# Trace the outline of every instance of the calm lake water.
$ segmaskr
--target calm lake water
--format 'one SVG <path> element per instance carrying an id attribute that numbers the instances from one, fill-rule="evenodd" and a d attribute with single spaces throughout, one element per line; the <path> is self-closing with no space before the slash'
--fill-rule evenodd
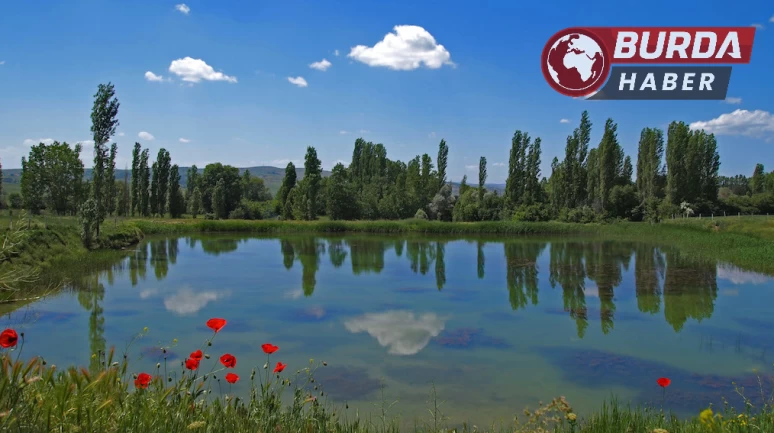
<path id="1" fill-rule="evenodd" d="M 268 341 L 281 347 L 272 360 L 287 362 L 289 374 L 309 365 L 309 358 L 329 363 L 317 371 L 318 382 L 333 401 L 349 405 L 348 414 L 375 412 L 375 405 L 399 401 L 390 411 L 408 422 L 427 415 L 426 404 L 433 382 L 450 423 L 508 421 L 526 407 L 564 395 L 580 414 L 596 408 L 613 393 L 623 402 L 662 404 L 662 393 L 655 380 L 663 375 L 672 379 L 664 405 L 680 413 L 691 414 L 724 397 L 738 403 L 732 381 L 747 387 L 750 398 L 759 395 L 754 370 L 769 375 L 774 356 L 773 278 L 681 254 L 673 249 L 634 243 L 577 239 L 473 239 L 355 236 L 333 237 L 294 236 L 269 238 L 212 235 L 181 238 L 150 238 L 108 270 L 88 275 L 73 275 L 70 289 L 1 318 L 0 323 L 26 332 L 25 355 L 41 355 L 54 365 L 90 364 L 90 354 L 114 345 L 119 353 L 145 325 L 150 332 L 130 347 L 133 371 L 153 371 L 162 355 L 158 347 L 180 341 L 168 351 L 170 369 L 180 369 L 179 363 L 211 334 L 204 324 L 212 316 L 229 320 L 211 348 L 212 359 L 201 364 L 206 371 L 221 353 L 230 352 L 239 359 L 235 370 L 243 379 L 230 392 L 247 395 L 251 368 L 266 361 L 259 345 Z"/>

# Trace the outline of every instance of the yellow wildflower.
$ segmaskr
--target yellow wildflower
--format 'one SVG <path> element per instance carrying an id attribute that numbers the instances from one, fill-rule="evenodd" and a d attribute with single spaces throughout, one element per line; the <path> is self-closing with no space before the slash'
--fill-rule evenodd
<path id="1" fill-rule="evenodd" d="M 143 332 L 146 333 L 148 332 L 148 328 L 147 326 L 143 328 Z"/>
<path id="2" fill-rule="evenodd" d="M 670 433 L 666 430 L 667 429 L 657 428 L 653 430 L 652 433 Z"/>
<path id="3" fill-rule="evenodd" d="M 577 417 L 578 416 L 574 413 L 568 413 L 566 416 L 567 419 L 572 423 L 576 421 Z"/>
<path id="4" fill-rule="evenodd" d="M 207 422 L 203 421 L 196 421 L 189 424 L 187 428 L 190 430 L 194 430 L 205 426 Z"/>
<path id="5" fill-rule="evenodd" d="M 178 340 L 178 338 L 177 340 L 176 338 L 172 340 L 173 344 L 177 344 Z"/>
<path id="6" fill-rule="evenodd" d="M 702 424 L 708 425 L 713 423 L 713 412 L 711 408 L 706 409 L 700 413 L 700 420 Z"/>

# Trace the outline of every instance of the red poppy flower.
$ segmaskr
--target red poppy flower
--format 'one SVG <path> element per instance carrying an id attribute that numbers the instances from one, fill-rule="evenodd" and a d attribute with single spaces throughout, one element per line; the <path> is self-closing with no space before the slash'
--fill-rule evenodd
<path id="1" fill-rule="evenodd" d="M 280 373 L 284 370 L 287 365 L 288 364 L 283 364 L 282 362 L 278 362 L 275 367 L 274 371 L 275 375 L 276 373 Z"/>
<path id="2" fill-rule="evenodd" d="M 236 383 L 239 379 L 239 376 L 233 373 L 229 373 L 225 375 L 225 377 L 226 381 L 232 384 Z"/>
<path id="3" fill-rule="evenodd" d="M 226 353 L 228 354 L 225 354 L 220 357 L 220 361 L 225 367 L 230 368 L 234 368 L 236 364 L 236 359 L 233 355 Z"/>
<path id="4" fill-rule="evenodd" d="M 148 374 L 143 372 L 138 375 L 134 382 L 136 388 L 140 388 L 143 389 L 147 388 L 150 383 L 152 380 L 152 376 Z"/>
<path id="5" fill-rule="evenodd" d="M 8 348 L 16 346 L 18 340 L 18 336 L 15 330 L 11 329 L 5 329 L 0 335 L 0 347 L 4 348 Z"/>
<path id="6" fill-rule="evenodd" d="M 279 347 L 271 344 L 270 343 L 266 343 L 261 346 L 263 350 L 266 354 L 271 354 L 275 352 L 279 349 Z"/>
<path id="7" fill-rule="evenodd" d="M 206 326 L 213 330 L 217 333 L 218 332 L 225 326 L 227 322 L 225 319 L 219 318 L 212 318 L 206 322 Z"/>
<path id="8" fill-rule="evenodd" d="M 657 381 L 658 385 L 664 388 L 668 387 L 670 385 L 671 381 L 670 379 L 665 377 L 660 377 L 662 378 L 658 378 Z"/>
<path id="9" fill-rule="evenodd" d="M 199 360 L 190 358 L 185 361 L 185 367 L 190 370 L 196 370 L 199 366 Z"/>
<path id="10" fill-rule="evenodd" d="M 203 354 L 201 350 L 197 350 L 197 351 L 191 353 L 190 355 L 190 359 L 198 361 L 202 360 Z"/>

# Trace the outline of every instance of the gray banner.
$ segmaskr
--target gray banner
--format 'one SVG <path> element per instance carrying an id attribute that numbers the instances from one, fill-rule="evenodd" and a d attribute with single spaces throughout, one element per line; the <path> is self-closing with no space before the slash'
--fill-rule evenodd
<path id="1" fill-rule="evenodd" d="M 588 98 L 594 100 L 725 100 L 731 74 L 731 66 L 688 66 L 684 67 L 672 66 L 613 66 L 607 83 L 595 94 Z"/>

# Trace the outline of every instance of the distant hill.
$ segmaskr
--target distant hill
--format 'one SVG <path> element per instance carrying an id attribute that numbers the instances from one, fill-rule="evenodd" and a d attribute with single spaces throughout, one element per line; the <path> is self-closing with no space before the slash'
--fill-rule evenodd
<path id="1" fill-rule="evenodd" d="M 249 171 L 251 175 L 263 178 L 267 187 L 274 195 L 281 185 L 285 169 L 281 168 L 266 166 L 258 166 L 256 167 L 239 168 L 241 174 L 245 170 Z M 8 191 L 13 192 L 18 191 L 18 185 L 20 181 L 21 173 L 21 169 L 3 169 L 3 183 L 8 184 Z M 184 188 L 187 183 L 187 172 L 189 167 L 180 167 L 181 184 Z M 123 179 L 125 171 L 129 171 L 129 178 L 131 178 L 130 170 L 116 169 L 116 179 L 119 180 Z M 296 168 L 297 176 L 299 180 L 304 177 L 304 168 Z M 92 169 L 85 169 L 84 176 L 87 180 L 92 178 Z M 324 170 L 322 173 L 323 177 L 328 177 L 332 173 Z M 199 168 L 197 172 L 202 173 L 204 168 Z"/>
<path id="2" fill-rule="evenodd" d="M 254 167 L 240 168 L 240 173 L 247 169 L 253 176 L 257 176 L 263 178 L 268 189 L 275 195 L 281 185 L 285 169 L 276 167 L 266 166 L 258 166 Z M 21 169 L 3 169 L 3 174 L 4 192 L 8 193 L 19 192 L 19 185 L 21 174 Z M 496 191 L 501 195 L 505 189 L 505 184 L 486 184 L 487 189 Z M 187 173 L 188 167 L 180 167 L 181 185 L 185 187 L 187 180 Z M 119 180 L 123 179 L 125 170 L 121 169 L 116 169 L 116 179 Z M 299 180 L 304 176 L 304 168 L 296 168 L 297 175 Z M 92 174 L 92 169 L 85 169 L 84 178 L 91 179 Z M 452 183 L 453 193 L 458 195 L 459 187 L 459 183 Z M 329 177 L 332 172 L 324 170 L 322 173 L 323 177 Z M 199 173 L 203 173 L 203 168 L 199 168 Z M 132 178 L 130 172 L 128 177 Z"/>

